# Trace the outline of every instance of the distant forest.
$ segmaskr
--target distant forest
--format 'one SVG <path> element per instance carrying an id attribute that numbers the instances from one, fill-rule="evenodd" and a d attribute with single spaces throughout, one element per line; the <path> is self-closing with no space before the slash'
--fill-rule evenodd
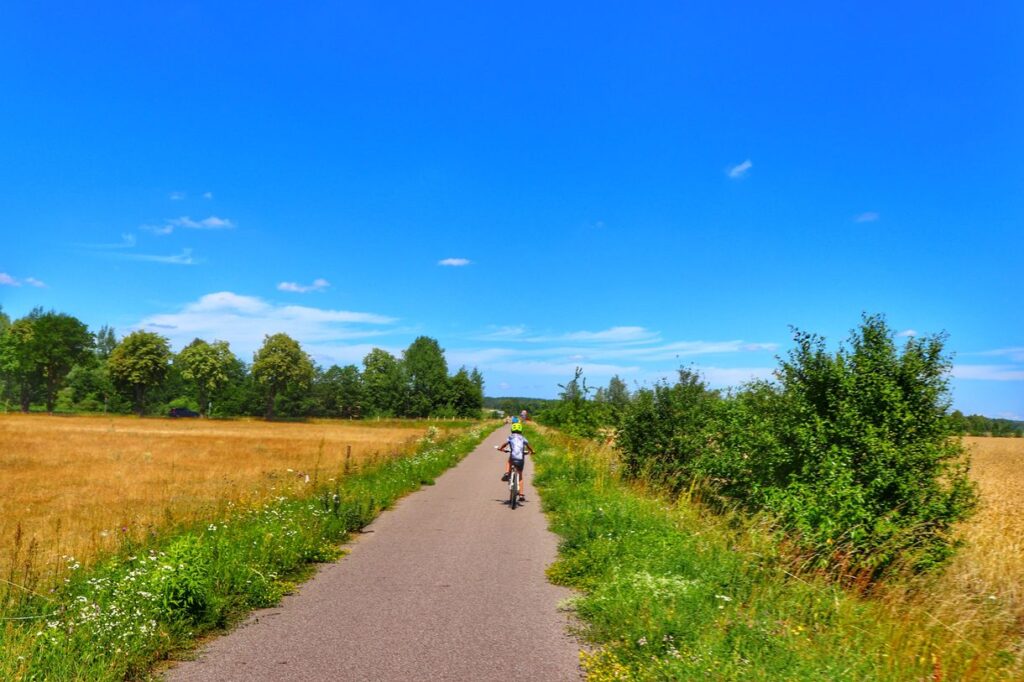
<path id="1" fill-rule="evenodd" d="M 1002 418 L 991 418 L 980 415 L 965 415 L 957 410 L 952 413 L 949 418 L 953 422 L 956 432 L 964 435 L 981 436 L 1012 437 L 1024 437 L 1024 421 L 1006 419 Z"/>

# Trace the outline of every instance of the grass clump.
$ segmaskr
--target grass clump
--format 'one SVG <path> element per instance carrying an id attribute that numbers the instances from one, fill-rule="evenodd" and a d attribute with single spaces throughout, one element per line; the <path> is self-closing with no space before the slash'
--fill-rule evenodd
<path id="1" fill-rule="evenodd" d="M 615 472 L 618 465 L 609 450 L 552 435 L 530 435 L 538 450 L 536 481 L 554 531 L 562 536 L 558 561 L 548 570 L 551 581 L 581 590 L 573 605 L 581 621 L 581 635 L 596 647 L 580 655 L 590 680 L 958 680 L 1019 679 L 1021 668 L 1010 652 L 980 647 L 943 623 L 926 621 L 920 610 L 902 610 L 879 600 L 855 595 L 821 572 L 797 569 L 778 531 L 757 517 L 709 513 L 685 494 L 675 499 L 624 483 Z"/>
<path id="2" fill-rule="evenodd" d="M 382 462 L 351 477 L 340 478 L 307 498 L 280 497 L 247 509 L 239 509 L 160 541 L 125 547 L 125 551 L 83 570 L 74 558 L 68 557 L 68 578 L 48 595 L 26 593 L 0 611 L 0 680 L 119 680 L 143 677 L 154 663 L 193 643 L 196 637 L 225 626 L 253 608 L 272 605 L 317 563 L 334 559 L 341 554 L 340 543 L 405 494 L 432 480 L 472 450 L 484 434 L 478 429 L 464 435 L 442 439 L 424 438 L 414 456 Z"/>

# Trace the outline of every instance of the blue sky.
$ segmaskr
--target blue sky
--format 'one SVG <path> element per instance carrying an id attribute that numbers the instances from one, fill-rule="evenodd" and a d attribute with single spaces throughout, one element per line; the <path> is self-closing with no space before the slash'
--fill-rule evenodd
<path id="1" fill-rule="evenodd" d="M 479 366 L 489 395 L 553 396 L 578 364 L 595 385 L 615 374 L 641 385 L 693 363 L 718 387 L 768 374 L 790 343 L 789 324 L 841 341 L 865 313 L 883 313 L 899 332 L 949 334 L 955 405 L 964 411 L 1024 418 L 1024 329 L 1022 271 L 1024 157 L 1024 10 L 1019 3 L 860 3 L 855 7 L 752 3 L 309 3 L 265 9 L 248 3 L 25 2 L 7 3 L 0 27 L 0 304 L 14 318 L 39 305 L 75 314 L 93 327 L 160 330 L 178 348 L 196 336 L 228 340 L 244 360 L 273 331 L 291 332 L 322 364 L 358 362 L 373 345 L 399 352 L 421 333 L 439 339 L 452 366 Z"/>

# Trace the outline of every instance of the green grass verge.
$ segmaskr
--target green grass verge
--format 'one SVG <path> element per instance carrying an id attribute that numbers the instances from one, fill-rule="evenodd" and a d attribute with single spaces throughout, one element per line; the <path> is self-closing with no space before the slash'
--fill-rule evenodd
<path id="1" fill-rule="evenodd" d="M 145 546 L 131 547 L 89 569 L 71 570 L 71 577 L 49 596 L 31 595 L 0 613 L 0 680 L 119 680 L 143 678 L 157 661 L 193 644 L 201 636 L 228 625 L 252 609 L 276 604 L 298 579 L 309 575 L 313 564 L 338 558 L 342 552 L 338 545 L 405 494 L 434 481 L 435 477 L 465 457 L 486 434 L 479 429 L 435 442 L 425 438 L 414 456 L 389 461 L 320 489 L 311 498 L 279 498 L 257 508 L 236 512 Z"/>
<path id="2" fill-rule="evenodd" d="M 924 680 L 1011 679 L 1011 657 L 988 651 L 982 662 L 969 642 L 960 642 L 935 627 L 922 637 L 919 629 L 888 614 L 876 602 L 850 594 L 829 581 L 791 574 L 778 543 L 768 531 L 743 518 L 710 517 L 685 499 L 673 503 L 624 484 L 613 474 L 614 463 L 590 451 L 581 441 L 530 433 L 531 442 L 537 450 L 535 479 L 553 530 L 562 537 L 558 560 L 548 569 L 551 581 L 580 590 L 572 605 L 579 617 L 582 637 L 595 646 L 580 656 L 590 680 Z"/>

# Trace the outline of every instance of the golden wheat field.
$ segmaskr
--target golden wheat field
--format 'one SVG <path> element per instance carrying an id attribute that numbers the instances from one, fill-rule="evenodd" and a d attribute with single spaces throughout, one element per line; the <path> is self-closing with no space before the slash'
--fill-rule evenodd
<path id="1" fill-rule="evenodd" d="M 998 603 L 1007 616 L 1015 620 L 1019 627 L 1024 628 L 1024 438 L 999 438 L 969 437 L 964 439 L 972 455 L 972 473 L 979 486 L 982 506 L 964 528 L 965 545 L 944 576 L 950 594 L 957 593 L 975 595 L 984 602 Z"/>
<path id="2" fill-rule="evenodd" d="M 19 565 L 29 560 L 36 570 L 56 569 L 66 554 L 84 562 L 119 543 L 126 534 L 136 539 L 158 528 L 209 517 L 227 504 L 251 504 L 275 495 L 300 491 L 316 482 L 342 475 L 346 467 L 355 468 L 369 459 L 392 456 L 407 451 L 428 428 L 424 422 L 353 422 L 271 423 L 255 421 L 170 420 L 127 417 L 65 417 L 34 415 L 1 415 L 0 420 L 0 571 L 7 575 L 15 556 Z"/>

